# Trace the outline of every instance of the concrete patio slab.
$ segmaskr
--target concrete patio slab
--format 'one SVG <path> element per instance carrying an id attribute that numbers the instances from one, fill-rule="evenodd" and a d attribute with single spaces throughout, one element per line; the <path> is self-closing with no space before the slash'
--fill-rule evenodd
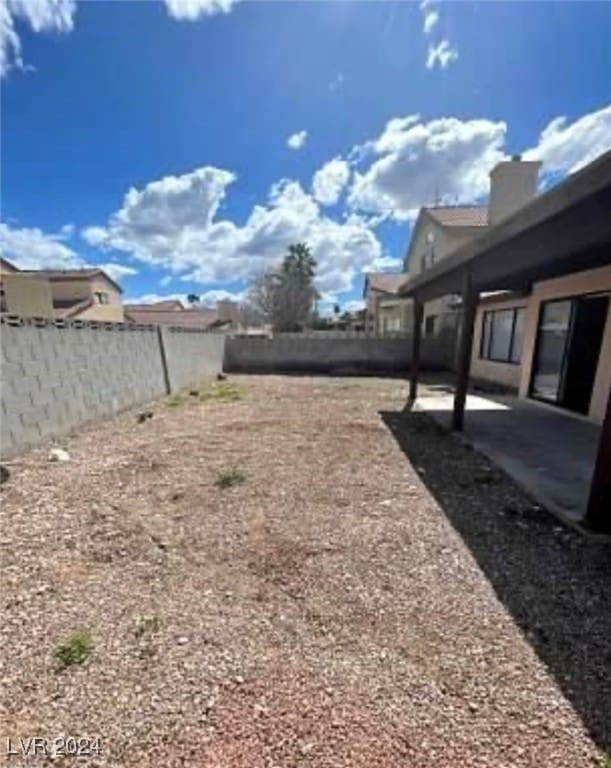
<path id="1" fill-rule="evenodd" d="M 563 411 L 507 395 L 479 395 L 469 394 L 467 398 L 464 435 L 475 448 L 486 455 L 506 472 L 548 510 L 572 525 L 584 516 L 600 432 L 600 427 Z M 453 404 L 453 388 L 448 384 L 433 383 L 420 386 L 416 408 L 430 413 L 440 425 L 449 428 Z"/>

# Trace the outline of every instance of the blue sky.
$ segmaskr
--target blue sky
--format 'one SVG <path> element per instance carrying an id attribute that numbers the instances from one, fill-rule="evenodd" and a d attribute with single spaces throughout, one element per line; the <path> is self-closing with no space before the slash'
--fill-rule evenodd
<path id="1" fill-rule="evenodd" d="M 308 241 L 318 261 L 318 285 L 328 305 L 352 306 L 362 293 L 363 271 L 399 270 L 417 208 L 432 202 L 436 192 L 447 202 L 482 202 L 487 194 L 489 169 L 509 153 L 524 152 L 543 161 L 543 176 L 558 180 L 611 147 L 611 3 L 457 2 L 232 2 L 228 0 L 91 1 L 9 0 L 2 17 L 2 209 L 1 240 L 4 254 L 23 267 L 101 264 L 120 280 L 127 299 L 199 293 L 208 303 L 223 295 L 243 296 L 251 278 L 281 258 L 289 242 Z"/>

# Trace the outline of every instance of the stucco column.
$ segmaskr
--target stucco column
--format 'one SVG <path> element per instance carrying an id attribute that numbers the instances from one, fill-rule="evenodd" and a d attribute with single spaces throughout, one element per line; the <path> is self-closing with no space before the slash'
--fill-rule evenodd
<path id="1" fill-rule="evenodd" d="M 469 378 L 477 299 L 478 294 L 473 287 L 470 271 L 466 269 L 463 282 L 462 299 L 463 309 L 457 367 L 457 379 L 454 398 L 454 406 L 452 418 L 452 429 L 459 431 L 463 431 L 464 414 Z"/>
<path id="2" fill-rule="evenodd" d="M 418 298 L 414 297 L 412 335 L 412 348 L 411 367 L 410 390 L 409 397 L 410 401 L 415 401 L 417 397 L 417 391 L 419 374 L 420 356 L 421 338 L 423 311 L 423 303 Z"/>
<path id="3" fill-rule="evenodd" d="M 586 515 L 583 521 L 586 526 L 594 531 L 602 533 L 611 533 L 611 401 L 611 389 L 607 401 L 606 412 L 602 427 L 596 462 L 592 479 Z"/>

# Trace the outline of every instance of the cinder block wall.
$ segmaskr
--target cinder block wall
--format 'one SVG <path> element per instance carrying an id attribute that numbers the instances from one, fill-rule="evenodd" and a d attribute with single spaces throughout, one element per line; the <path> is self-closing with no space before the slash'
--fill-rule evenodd
<path id="1" fill-rule="evenodd" d="M 228 338 L 226 343 L 224 369 L 229 372 L 258 373 L 304 372 L 319 373 L 340 373 L 344 372 L 365 373 L 406 373 L 411 363 L 412 340 L 408 337 L 374 337 L 363 334 L 345 333 L 341 334 L 284 334 L 269 338 Z M 449 368 L 452 359 L 454 346 L 454 336 L 426 338 L 421 341 L 421 366 L 431 370 Z"/>
<path id="2" fill-rule="evenodd" d="M 213 377 L 222 369 L 225 343 L 225 335 L 207 332 L 197 329 L 169 327 L 161 327 L 170 381 L 170 389 L 174 391 Z"/>
<path id="3" fill-rule="evenodd" d="M 28 321 L 3 318 L 0 328 L 0 451 L 6 456 L 34 446 L 51 437 L 60 435 L 89 420 L 109 416 L 121 410 L 161 396 L 168 393 L 157 326 L 112 323 Z M 222 368 L 224 337 L 203 332 L 173 333 L 164 328 L 163 339 L 167 344 L 169 391 L 175 391 L 196 378 L 200 380 Z"/>

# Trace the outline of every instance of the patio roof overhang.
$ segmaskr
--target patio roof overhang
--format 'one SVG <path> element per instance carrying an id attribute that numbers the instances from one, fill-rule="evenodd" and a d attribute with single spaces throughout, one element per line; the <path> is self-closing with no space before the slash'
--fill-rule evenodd
<path id="1" fill-rule="evenodd" d="M 607 152 L 593 163 L 534 200 L 515 214 L 462 246 L 449 256 L 402 286 L 399 294 L 425 301 L 462 291 L 466 273 L 476 291 L 527 290 L 534 282 L 611 263 L 611 152 Z"/>
<path id="2" fill-rule="evenodd" d="M 463 314 L 457 362 L 457 376 L 452 423 L 454 429 L 462 430 L 471 359 L 474 323 L 479 292 L 505 290 L 529 290 L 534 282 L 611 264 L 611 151 L 607 153 L 560 184 L 535 199 L 513 215 L 458 249 L 451 255 L 402 286 L 399 295 L 414 298 L 413 348 L 410 399 L 415 401 L 417 390 L 422 312 L 423 302 L 454 293 L 461 293 Z M 608 400 L 584 523 L 592 530 L 611 533 L 611 477 L 608 469 L 611 464 L 611 392 Z"/>

